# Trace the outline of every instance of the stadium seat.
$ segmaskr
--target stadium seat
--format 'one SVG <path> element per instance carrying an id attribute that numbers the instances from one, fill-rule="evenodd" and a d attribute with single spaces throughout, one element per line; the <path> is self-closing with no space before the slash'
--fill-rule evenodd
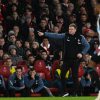
<path id="1" fill-rule="evenodd" d="M 54 79 L 54 74 L 56 70 L 59 66 L 59 60 L 55 60 L 52 65 L 52 76 Z"/>
<path id="2" fill-rule="evenodd" d="M 40 97 L 42 95 L 39 93 L 31 93 L 31 96 L 34 97 Z"/>
<path id="3" fill-rule="evenodd" d="M 20 61 L 16 64 L 19 65 L 26 65 L 26 61 L 24 60 Z"/>
<path id="4" fill-rule="evenodd" d="M 20 93 L 16 93 L 15 96 L 16 97 L 21 97 L 21 94 Z"/>
<path id="5" fill-rule="evenodd" d="M 51 81 L 52 80 L 51 73 L 48 68 L 45 68 L 44 72 L 45 70 L 44 74 L 45 72 L 45 79 L 49 81 Z"/>
<path id="6" fill-rule="evenodd" d="M 4 62 L 2 59 L 0 62 L 0 66 L 1 66 L 5 63 Z"/>
<path id="7" fill-rule="evenodd" d="M 56 93 L 58 93 L 58 88 L 52 87 L 50 88 L 49 88 L 51 92 L 55 94 Z"/>
<path id="8" fill-rule="evenodd" d="M 96 69 L 97 74 L 98 72 L 99 78 L 100 76 L 100 64 L 97 64 Z"/>
<path id="9" fill-rule="evenodd" d="M 44 70 L 46 67 L 46 65 L 44 61 L 42 60 L 38 60 L 34 63 L 34 67 L 37 73 L 38 72 L 44 72 Z"/>
<path id="10" fill-rule="evenodd" d="M 78 71 L 78 77 L 81 78 L 84 74 L 84 70 L 81 64 L 80 65 Z"/>
<path id="11" fill-rule="evenodd" d="M 1 66 L 0 69 L 0 75 L 2 75 L 4 77 L 5 81 L 8 79 L 11 73 L 10 72 L 10 68 L 7 66 Z"/>

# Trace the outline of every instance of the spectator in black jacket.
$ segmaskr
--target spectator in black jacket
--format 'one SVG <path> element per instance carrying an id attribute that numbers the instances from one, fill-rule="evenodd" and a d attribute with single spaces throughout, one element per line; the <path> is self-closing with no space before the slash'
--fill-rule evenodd
<path id="1" fill-rule="evenodd" d="M 22 74 L 22 68 L 21 67 L 17 67 L 16 70 L 16 72 L 9 77 L 8 83 L 9 95 L 11 96 L 15 96 L 15 93 L 21 93 L 21 96 L 26 96 L 25 93 L 25 89 L 24 78 Z"/>

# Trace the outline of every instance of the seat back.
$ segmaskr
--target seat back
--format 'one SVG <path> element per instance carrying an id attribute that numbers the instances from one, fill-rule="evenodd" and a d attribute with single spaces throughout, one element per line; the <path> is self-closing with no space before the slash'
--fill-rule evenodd
<path id="1" fill-rule="evenodd" d="M 34 68 L 36 71 L 37 72 L 44 72 L 45 68 L 46 68 L 46 64 L 45 64 L 44 60 L 37 60 L 34 64 Z"/>
<path id="2" fill-rule="evenodd" d="M 4 66 L 4 65 L 0 67 L 0 75 L 2 75 L 4 77 L 5 81 L 8 79 L 11 73 L 10 72 L 10 68 L 8 66 Z"/>

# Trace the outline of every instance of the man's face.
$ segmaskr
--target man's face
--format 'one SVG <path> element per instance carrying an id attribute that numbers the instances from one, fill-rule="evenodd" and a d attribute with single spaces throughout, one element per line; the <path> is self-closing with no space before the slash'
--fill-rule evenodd
<path id="1" fill-rule="evenodd" d="M 29 60 L 30 63 L 32 63 L 36 60 L 35 59 L 33 56 L 30 56 L 28 60 Z"/>
<path id="2" fill-rule="evenodd" d="M 36 71 L 34 69 L 33 71 L 29 71 L 31 72 L 29 73 L 32 79 L 33 78 L 34 80 L 36 73 Z"/>
<path id="3" fill-rule="evenodd" d="M 0 46 L 4 46 L 5 42 L 5 40 L 4 39 L 0 39 Z"/>
<path id="4" fill-rule="evenodd" d="M 76 32 L 76 31 L 75 27 L 69 27 L 69 33 L 70 35 L 74 35 Z"/>
<path id="5" fill-rule="evenodd" d="M 10 59 L 9 58 L 6 62 L 7 66 L 11 66 L 12 64 L 12 60 Z"/>
<path id="6" fill-rule="evenodd" d="M 16 72 L 17 77 L 21 77 L 22 75 L 22 70 L 21 69 L 17 69 Z"/>
<path id="7" fill-rule="evenodd" d="M 42 52 L 41 55 L 41 56 L 45 61 L 47 58 L 47 53 L 46 52 Z"/>

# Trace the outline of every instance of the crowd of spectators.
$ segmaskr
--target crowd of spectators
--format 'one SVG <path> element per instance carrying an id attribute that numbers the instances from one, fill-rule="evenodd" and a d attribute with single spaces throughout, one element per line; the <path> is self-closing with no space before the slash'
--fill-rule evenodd
<path id="1" fill-rule="evenodd" d="M 96 52 L 97 49 L 99 44 L 97 31 L 96 30 L 96 25 L 97 15 L 95 11 L 95 6 L 96 4 L 100 4 L 100 0 L 0 0 L 0 74 L 2 75 L 0 81 L 4 76 L 4 82 L 5 80 L 7 84 L 8 77 L 15 72 L 15 69 L 20 65 L 24 66 L 24 75 L 30 70 L 28 69 L 35 68 L 38 74 L 39 73 L 45 73 L 45 76 L 42 75 L 43 81 L 44 79 L 44 84 L 48 87 L 55 86 L 59 87 L 58 94 L 60 97 L 62 85 L 61 87 L 59 72 L 55 73 L 60 67 L 62 62 L 63 50 L 63 41 L 61 41 L 50 39 L 44 36 L 39 37 L 38 32 L 50 32 L 60 34 L 67 32 L 69 24 L 74 23 L 77 25 L 78 29 L 78 33 L 84 35 L 90 45 L 90 48 L 88 52 L 84 57 L 80 66 L 79 72 L 81 72 L 79 76 L 79 79 L 81 86 L 80 86 L 82 94 L 79 95 L 90 95 L 88 94 L 91 92 L 98 92 L 98 87 L 94 87 L 95 85 L 98 86 L 96 80 L 96 76 L 98 77 L 97 71 L 93 68 L 88 68 L 87 65 L 90 60 L 92 55 Z M 9 75 L 5 75 L 3 72 L 5 67 L 8 67 L 9 73 Z M 45 71 L 43 68 L 39 69 L 38 66 L 42 66 L 41 65 L 45 67 Z M 88 89 L 88 93 L 86 94 L 86 89 Z M 69 75 L 71 76 L 68 71 L 67 76 Z M 53 80 L 52 84 L 51 80 Z M 1 89 L 1 84 L 0 87 Z M 5 86 L 8 87 L 10 86 Z M 92 91 L 91 89 L 92 86 Z"/>

